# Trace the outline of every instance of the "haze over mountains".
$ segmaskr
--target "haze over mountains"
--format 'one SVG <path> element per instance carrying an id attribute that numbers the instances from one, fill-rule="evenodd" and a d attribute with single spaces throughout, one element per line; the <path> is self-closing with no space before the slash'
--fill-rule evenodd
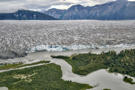
<path id="1" fill-rule="evenodd" d="M 131 1 L 121 0 L 116 0 L 118 1 L 109 2 L 104 4 L 93 6 L 87 6 L 87 7 L 80 5 L 74 5 L 70 7 L 71 8 L 65 10 L 57 9 L 50 9 L 47 11 L 38 12 L 34 11 L 26 10 L 19 10 L 13 13 L 0 13 L 0 20 L 57 20 L 55 19 L 64 20 L 77 20 L 88 19 L 105 20 L 130 20 L 135 19 L 135 2 Z"/>
<path id="2" fill-rule="evenodd" d="M 51 9 L 46 12 L 45 13 L 56 18 L 61 19 L 65 19 L 63 20 L 68 19 L 66 20 L 74 19 L 72 20 L 81 19 L 92 19 L 107 20 L 114 20 L 129 19 L 135 19 L 135 2 L 131 2 L 127 1 L 119 0 L 120 1 L 116 1 L 103 4 L 94 6 L 92 7 L 88 7 L 90 6 L 85 7 L 81 5 L 75 5 L 66 10 L 52 9 Z"/>

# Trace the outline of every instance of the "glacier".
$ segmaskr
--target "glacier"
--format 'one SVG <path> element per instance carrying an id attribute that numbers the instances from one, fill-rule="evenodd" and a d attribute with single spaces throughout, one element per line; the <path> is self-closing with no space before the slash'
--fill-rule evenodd
<path id="1" fill-rule="evenodd" d="M 118 48 L 125 49 L 123 48 L 127 49 L 126 48 L 134 47 L 135 45 L 135 44 L 124 44 L 110 45 L 101 45 L 103 46 L 99 45 L 95 45 L 93 44 L 91 45 L 39 45 L 31 48 L 26 51 L 26 53 L 39 52 L 43 51 L 50 52 L 56 51 L 59 52 L 64 51 L 75 50 L 90 49 L 98 49 L 113 48 Z"/>

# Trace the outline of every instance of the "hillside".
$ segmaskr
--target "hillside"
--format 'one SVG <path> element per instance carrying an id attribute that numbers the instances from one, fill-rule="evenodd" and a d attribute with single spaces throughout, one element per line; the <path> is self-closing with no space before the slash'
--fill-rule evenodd
<path id="1" fill-rule="evenodd" d="M 0 13 L 0 20 L 57 20 L 51 16 L 38 12 L 27 10 L 18 10 L 18 11 L 11 13 Z"/>

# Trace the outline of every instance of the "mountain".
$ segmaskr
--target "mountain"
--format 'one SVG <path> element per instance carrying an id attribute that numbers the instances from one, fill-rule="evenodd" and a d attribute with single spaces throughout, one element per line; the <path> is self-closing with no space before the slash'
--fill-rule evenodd
<path id="1" fill-rule="evenodd" d="M 89 6 L 85 7 L 81 5 L 75 5 L 66 10 L 52 9 L 49 10 L 45 12 L 44 13 L 59 19 L 68 20 L 85 19 L 91 19 L 106 20 L 118 20 L 131 19 L 135 19 L 135 2 L 128 1 L 124 1 L 120 0 L 121 1 L 116 1 L 103 4 L 90 7 Z"/>
<path id="2" fill-rule="evenodd" d="M 53 16 L 58 19 L 62 19 L 64 15 L 66 12 L 66 10 L 61 10 L 53 8 L 54 9 L 50 9 L 49 11 L 43 13 L 50 15 L 51 16 Z"/>
<path id="3" fill-rule="evenodd" d="M 11 13 L 0 13 L 0 20 L 57 20 L 53 17 L 40 12 L 38 12 L 27 10 L 18 10 L 18 11 Z"/>

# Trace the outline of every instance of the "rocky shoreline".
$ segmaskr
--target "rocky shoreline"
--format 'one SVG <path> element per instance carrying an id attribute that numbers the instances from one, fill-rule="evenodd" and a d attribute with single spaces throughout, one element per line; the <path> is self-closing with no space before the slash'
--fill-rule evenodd
<path id="1" fill-rule="evenodd" d="M 0 52 L 0 59 L 11 59 L 19 57 L 23 57 L 27 56 L 27 53 L 24 51 L 17 52 L 11 51 L 7 51 L 5 52 Z"/>

